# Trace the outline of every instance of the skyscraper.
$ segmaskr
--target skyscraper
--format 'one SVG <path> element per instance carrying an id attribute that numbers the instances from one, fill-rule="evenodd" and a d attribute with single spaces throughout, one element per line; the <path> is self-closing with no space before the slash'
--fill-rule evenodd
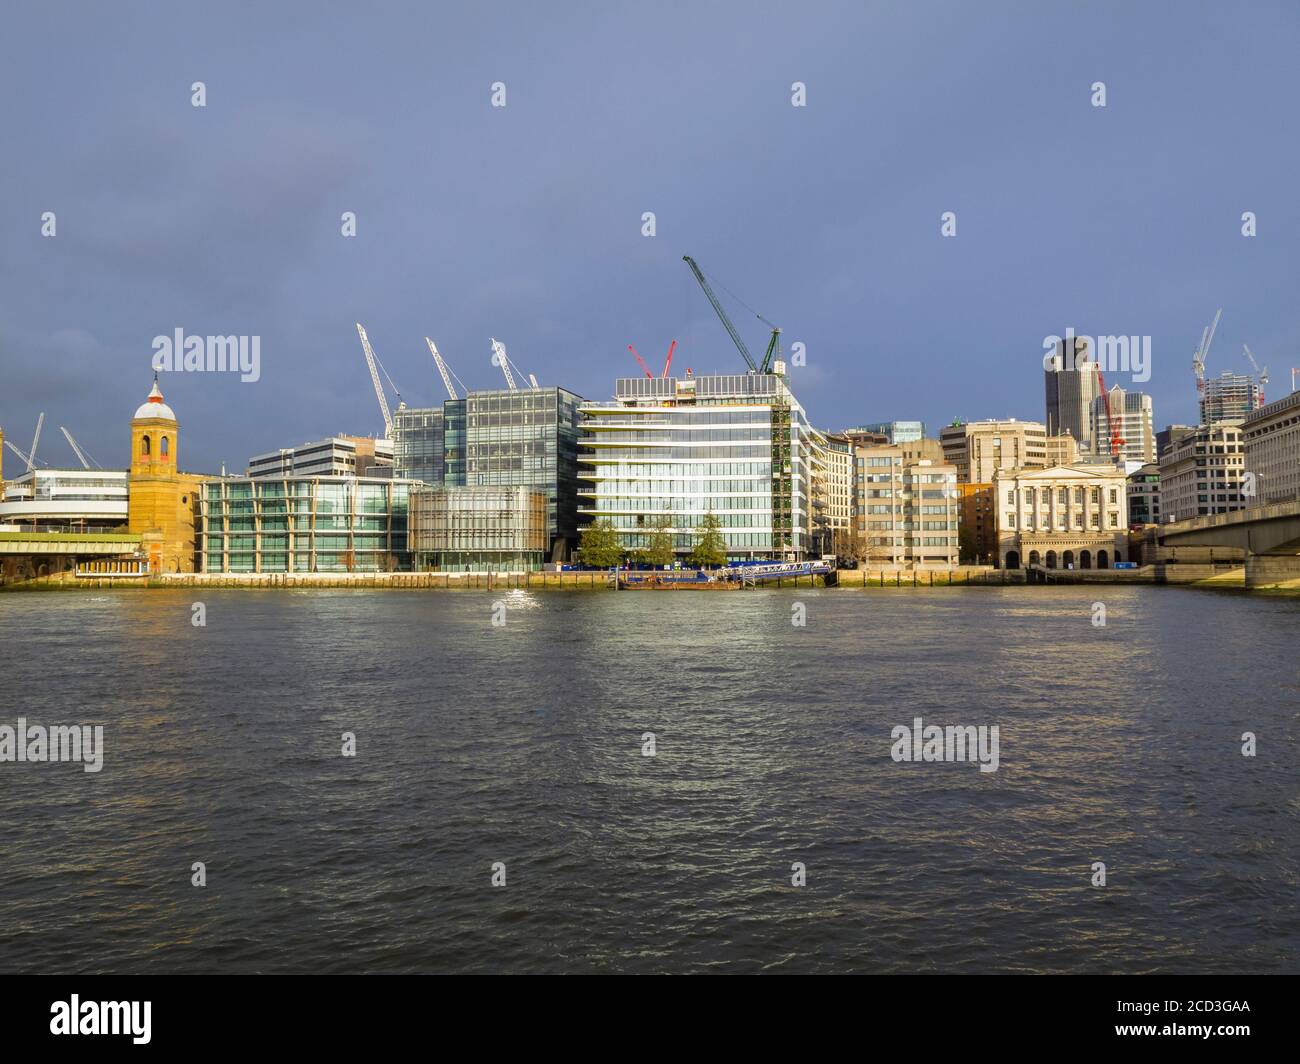
<path id="1" fill-rule="evenodd" d="M 1104 396 L 1098 395 L 1093 401 L 1091 412 L 1092 436 L 1098 454 L 1109 455 L 1110 428 L 1107 415 L 1107 401 L 1110 409 L 1110 418 L 1123 442 L 1118 458 L 1148 464 L 1156 459 L 1155 435 L 1153 425 L 1153 406 L 1151 397 L 1145 393 L 1128 391 L 1115 384 Z"/>
<path id="2" fill-rule="evenodd" d="M 1069 432 L 1078 443 L 1081 452 L 1088 453 L 1094 449 L 1091 412 L 1093 400 L 1099 395 L 1098 373 L 1086 340 L 1080 337 L 1074 337 L 1058 342 L 1055 352 L 1045 360 L 1046 435 L 1054 436 Z"/>
<path id="3" fill-rule="evenodd" d="M 1259 405 L 1259 384 L 1253 377 L 1224 371 L 1219 378 L 1207 378 L 1200 402 L 1201 425 L 1210 426 L 1227 421 L 1239 421 L 1250 415 Z"/>

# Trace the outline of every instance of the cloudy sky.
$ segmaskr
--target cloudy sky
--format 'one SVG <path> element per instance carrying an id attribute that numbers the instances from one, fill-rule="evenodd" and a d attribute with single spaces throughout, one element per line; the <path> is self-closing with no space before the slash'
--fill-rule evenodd
<path id="1" fill-rule="evenodd" d="M 25 450 L 39 410 L 48 413 L 40 456 L 53 465 L 73 462 L 61 424 L 105 467 L 126 466 L 129 417 L 149 388 L 153 337 L 174 332 L 261 336 L 261 380 L 165 373 L 161 386 L 182 421 L 181 466 L 192 470 L 241 469 L 250 455 L 340 432 L 373 433 L 382 425 L 353 326 L 360 320 L 408 404 L 444 398 L 422 337 L 429 335 L 468 385 L 499 386 L 488 337 L 501 337 L 522 369 L 595 399 L 609 396 L 615 376 L 635 375 L 628 342 L 657 367 L 673 338 L 679 367 L 738 373 L 744 366 L 684 264 L 683 253 L 806 347 L 808 366 L 792 369 L 792 383 L 816 424 L 829 428 L 895 418 L 925 420 L 933 431 L 955 417 L 1043 417 L 1042 338 L 1066 330 L 1152 336 L 1152 393 L 1159 425 L 1195 417 L 1191 354 L 1216 308 L 1225 308 L 1208 371 L 1246 370 L 1243 341 L 1273 370 L 1270 395 L 1282 395 L 1299 361 L 1300 148 L 1292 126 L 1300 85 L 1300 5 L 1098 2 L 513 3 L 97 3 L 6 4 L 0 30 L 0 428 Z M 733 315 L 754 349 L 765 346 L 763 325 L 733 302 Z M 957 212 L 957 237 L 940 236 L 942 212 Z M 1256 212 L 1258 236 L 1241 236 L 1241 213 Z M 340 235 L 342 212 L 356 212 L 358 236 Z M 807 107 L 791 106 L 793 82 L 807 84 Z M 191 106 L 193 82 L 206 83 L 207 107 Z M 492 83 L 506 84 L 506 107 L 491 107 Z M 1106 108 L 1090 104 L 1095 81 L 1106 83 Z M 57 236 L 41 236 L 45 211 L 56 214 Z M 642 236 L 643 212 L 656 213 L 656 236 Z"/>

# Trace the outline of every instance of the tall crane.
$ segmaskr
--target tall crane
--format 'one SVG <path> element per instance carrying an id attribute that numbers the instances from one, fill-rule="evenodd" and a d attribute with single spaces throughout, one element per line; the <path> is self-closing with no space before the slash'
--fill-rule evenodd
<path id="1" fill-rule="evenodd" d="M 27 468 L 29 472 L 33 470 L 35 465 L 37 449 L 43 425 L 45 415 L 42 411 L 39 415 L 31 448 L 26 460 L 27 462 Z"/>
<path id="2" fill-rule="evenodd" d="M 1116 423 L 1111 405 L 1109 393 L 1107 392 L 1100 363 L 1096 363 L 1099 389 L 1103 402 L 1107 424 L 1108 446 L 1111 459 L 1119 459 L 1126 441 L 1121 435 L 1121 425 Z"/>
<path id="3" fill-rule="evenodd" d="M 1265 403 L 1264 388 L 1269 383 L 1268 371 L 1267 367 L 1261 368 L 1247 345 L 1243 344 L 1243 350 L 1255 370 L 1260 386 L 1258 405 L 1262 407 Z"/>
<path id="4" fill-rule="evenodd" d="M 448 367 L 431 339 L 426 336 L 426 342 L 441 376 L 450 399 L 455 401 L 458 397 L 453 385 Z"/>
<path id="5" fill-rule="evenodd" d="M 752 372 L 757 373 L 767 373 L 771 371 L 772 364 L 775 356 L 779 356 L 779 346 L 781 329 L 750 308 L 745 307 L 772 330 L 767 349 L 761 363 L 756 365 L 747 346 L 729 317 L 696 261 L 691 256 L 683 256 L 683 260 L 687 263 L 731 338 Z"/>
<path id="6" fill-rule="evenodd" d="M 69 431 L 66 427 L 60 426 L 60 429 L 67 441 L 85 469 L 89 470 L 91 467 L 91 461 L 87 456 Z M 93 463 L 98 467 L 98 462 Z"/>
<path id="7" fill-rule="evenodd" d="M 518 389 L 510 368 L 510 362 L 507 356 L 505 345 L 494 338 L 490 338 L 492 349 L 494 353 L 492 361 L 500 366 L 504 374 L 508 389 L 514 391 Z"/>
<path id="8" fill-rule="evenodd" d="M 1193 366 L 1198 396 L 1203 396 L 1205 387 L 1205 367 L 1210 345 L 1213 339 L 1223 308 L 1218 308 L 1212 324 L 1204 329 L 1201 342 L 1193 357 Z"/>
<path id="9" fill-rule="evenodd" d="M 365 328 L 359 323 L 355 323 L 362 344 L 365 357 L 384 423 L 386 439 L 392 437 L 393 422 L 385 394 L 381 384 L 377 367 L 377 358 L 370 343 Z"/>
<path id="10" fill-rule="evenodd" d="M 635 359 L 647 378 L 653 379 L 653 375 L 650 370 L 634 347 L 635 346 L 629 344 L 628 349 L 633 355 Z"/>

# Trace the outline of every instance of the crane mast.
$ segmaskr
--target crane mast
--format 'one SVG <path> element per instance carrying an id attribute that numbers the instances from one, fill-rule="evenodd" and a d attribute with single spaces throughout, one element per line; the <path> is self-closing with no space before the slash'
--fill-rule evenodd
<path id="1" fill-rule="evenodd" d="M 490 338 L 493 351 L 493 361 L 499 365 L 503 372 L 509 390 L 514 391 L 518 389 L 510 368 L 510 363 L 506 353 L 505 345 L 494 338 Z"/>
<path id="2" fill-rule="evenodd" d="M 379 376 L 377 368 L 377 360 L 364 327 L 359 323 L 355 323 L 362 344 L 365 357 L 384 423 L 386 438 L 391 438 L 393 425 L 391 415 Z"/>
<path id="3" fill-rule="evenodd" d="M 683 260 L 687 263 L 723 325 L 740 353 L 752 372 L 759 372 L 759 368 L 754 361 L 747 346 L 729 317 L 695 260 L 689 256 L 683 256 Z"/>
<path id="4" fill-rule="evenodd" d="M 45 415 L 42 411 L 39 415 L 31 448 L 27 459 L 28 471 L 32 471 L 35 465 L 37 449 L 43 425 Z"/>
<path id="5" fill-rule="evenodd" d="M 458 397 L 452 383 L 448 368 L 433 342 L 430 338 L 426 337 L 426 342 L 441 376 L 450 399 L 455 401 Z"/>
<path id="6" fill-rule="evenodd" d="M 1265 405 L 1264 387 L 1269 383 L 1268 371 L 1267 367 L 1261 368 L 1247 345 L 1243 344 L 1243 350 L 1255 370 L 1260 386 L 1258 406 Z"/>
<path id="7" fill-rule="evenodd" d="M 60 430 L 85 469 L 90 470 L 91 464 L 86 455 L 82 450 L 72 435 L 66 427 L 60 426 Z"/>
<path id="8" fill-rule="evenodd" d="M 1205 367 L 1210 345 L 1213 339 L 1223 309 L 1219 307 L 1213 320 L 1212 325 L 1203 330 L 1201 343 L 1193 357 L 1193 366 L 1198 394 L 1203 396 L 1205 387 Z"/>

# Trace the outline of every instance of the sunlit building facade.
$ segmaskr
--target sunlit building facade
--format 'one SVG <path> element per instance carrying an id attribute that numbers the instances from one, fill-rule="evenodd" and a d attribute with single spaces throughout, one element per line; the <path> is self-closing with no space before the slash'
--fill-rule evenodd
<path id="1" fill-rule="evenodd" d="M 824 461 L 824 437 L 813 429 L 782 374 L 753 374 L 619 379 L 612 401 L 584 403 L 583 515 L 612 522 L 626 550 L 648 548 L 652 530 L 665 522 L 678 554 L 686 555 L 695 544 L 695 532 L 709 512 L 716 516 L 731 559 L 805 558 L 814 551 L 811 497 L 813 477 Z"/>
<path id="2" fill-rule="evenodd" d="M 239 573 L 386 572 L 410 569 L 408 543 L 408 497 L 411 481 L 382 478 L 334 477 L 229 477 L 210 480 L 200 488 L 200 510 L 196 535 L 200 571 Z"/>

